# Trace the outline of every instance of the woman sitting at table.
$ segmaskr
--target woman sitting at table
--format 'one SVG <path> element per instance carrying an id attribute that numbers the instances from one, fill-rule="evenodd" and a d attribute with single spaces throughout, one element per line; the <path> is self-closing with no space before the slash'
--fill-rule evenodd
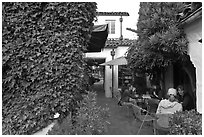
<path id="1" fill-rule="evenodd" d="M 135 95 L 133 94 L 131 90 L 129 90 L 126 86 L 124 89 L 123 87 L 121 94 L 121 98 L 119 102 L 118 101 L 118 105 L 122 106 L 122 103 L 125 102 L 132 102 L 131 99 L 134 100 L 132 99 L 136 99 Z"/>

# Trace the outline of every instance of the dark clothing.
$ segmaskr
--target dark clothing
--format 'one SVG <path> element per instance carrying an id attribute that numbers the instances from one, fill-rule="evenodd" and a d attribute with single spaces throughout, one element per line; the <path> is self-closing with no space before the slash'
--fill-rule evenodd
<path id="1" fill-rule="evenodd" d="M 192 97 L 188 94 L 184 94 L 184 96 L 178 96 L 178 100 L 180 104 L 181 102 L 183 109 L 183 111 L 188 110 L 190 110 L 194 108 L 194 101 Z"/>
<path id="2" fill-rule="evenodd" d="M 119 102 L 120 105 L 122 101 L 123 102 L 129 102 L 129 100 L 130 98 L 135 99 L 136 99 L 136 98 L 132 92 L 130 91 L 125 91 L 121 93 L 121 98 Z"/>

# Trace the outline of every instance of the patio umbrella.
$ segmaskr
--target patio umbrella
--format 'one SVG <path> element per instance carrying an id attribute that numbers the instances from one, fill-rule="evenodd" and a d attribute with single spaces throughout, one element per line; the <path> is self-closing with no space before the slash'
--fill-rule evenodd
<path id="1" fill-rule="evenodd" d="M 113 60 L 100 64 L 100 65 L 104 66 L 103 65 L 105 66 L 106 65 L 127 65 L 127 59 L 123 56 L 118 58 L 117 58 Z"/>

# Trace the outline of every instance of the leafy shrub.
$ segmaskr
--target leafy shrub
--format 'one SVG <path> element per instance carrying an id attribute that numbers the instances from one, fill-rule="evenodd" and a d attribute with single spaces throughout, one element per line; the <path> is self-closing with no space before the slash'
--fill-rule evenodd
<path id="1" fill-rule="evenodd" d="M 4 2 L 2 5 L 2 75 L 2 126 L 3 134 L 32 134 L 49 124 L 52 120 L 53 116 L 56 112 L 60 113 L 62 117 L 65 116 L 71 112 L 75 112 L 75 108 L 77 108 L 77 102 L 82 99 L 81 94 L 83 91 L 83 80 L 82 76 L 84 72 L 84 66 L 86 65 L 83 59 L 83 53 L 86 49 L 95 16 L 96 8 L 96 3 L 80 3 L 82 2 L 75 3 L 53 2 L 49 3 L 45 2 Z"/>
<path id="2" fill-rule="evenodd" d="M 170 121 L 170 134 L 175 135 L 202 135 L 202 115 L 194 110 L 189 110 L 191 111 L 187 111 L 179 112 L 175 113 Z"/>
<path id="3" fill-rule="evenodd" d="M 88 95 L 86 95 L 80 104 L 78 110 L 76 117 L 75 116 L 73 120 L 71 116 L 68 116 L 61 124 L 57 123 L 48 133 L 50 135 L 94 135 L 99 135 L 103 134 L 106 130 L 107 126 L 107 120 L 109 116 L 108 108 L 102 108 L 96 105 L 96 99 L 95 101 L 96 95 L 97 94 L 93 92 L 89 92 Z"/>

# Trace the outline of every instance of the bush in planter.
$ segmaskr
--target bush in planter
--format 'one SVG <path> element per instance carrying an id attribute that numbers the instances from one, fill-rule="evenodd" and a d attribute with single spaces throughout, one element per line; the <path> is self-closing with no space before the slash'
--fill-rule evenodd
<path id="1" fill-rule="evenodd" d="M 61 123 L 57 122 L 55 126 L 47 133 L 50 135 L 101 135 L 105 133 L 107 128 L 108 121 L 106 120 L 110 117 L 109 116 L 108 108 L 102 108 L 96 105 L 96 93 L 94 92 L 89 92 L 88 95 L 84 95 L 84 99 L 80 102 L 76 117 L 71 117 L 71 115 L 64 119 L 65 120 Z"/>
<path id="2" fill-rule="evenodd" d="M 174 114 L 170 121 L 170 134 L 175 135 L 202 135 L 202 115 L 196 111 L 194 110 L 190 110 L 192 111 L 188 111 L 178 112 Z"/>

